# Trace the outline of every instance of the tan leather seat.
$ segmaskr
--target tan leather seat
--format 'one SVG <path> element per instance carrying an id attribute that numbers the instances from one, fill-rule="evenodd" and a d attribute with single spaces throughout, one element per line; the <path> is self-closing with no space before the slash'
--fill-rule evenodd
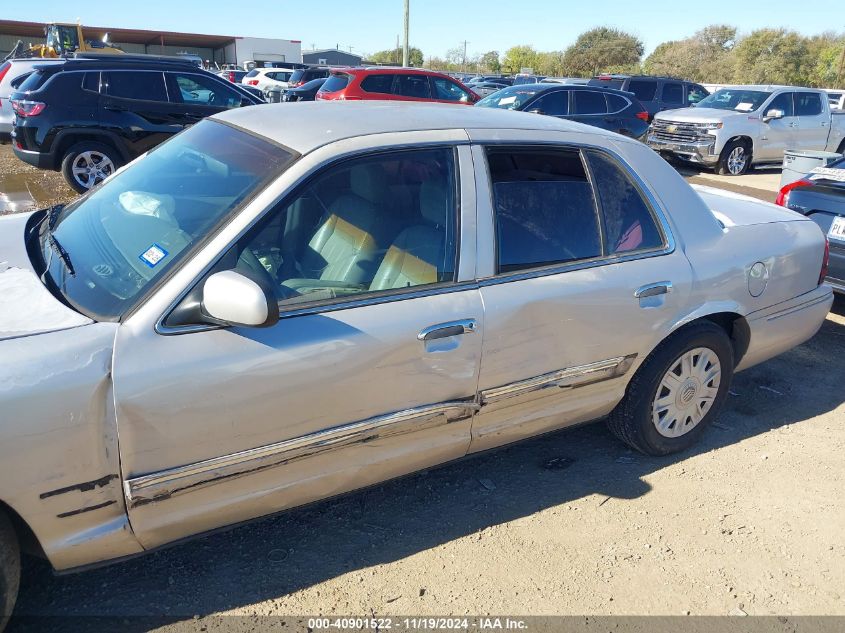
<path id="1" fill-rule="evenodd" d="M 331 280 L 353 284 L 367 284 L 372 279 L 385 244 L 389 239 L 389 227 L 384 216 L 385 192 L 384 175 L 377 164 L 354 166 L 350 171 L 351 192 L 340 196 L 330 204 L 328 212 L 307 247 L 300 263 L 302 277 L 309 279 Z M 284 284 L 296 288 L 299 280 L 290 280 Z"/>
<path id="2" fill-rule="evenodd" d="M 425 224 L 415 225 L 402 230 L 388 250 L 370 286 L 370 290 L 381 290 L 415 286 L 434 283 L 442 280 L 443 273 L 452 274 L 453 260 L 447 249 L 454 248 L 447 245 L 448 228 L 447 224 L 450 220 L 448 193 L 438 183 L 424 182 L 420 189 L 420 213 Z"/>

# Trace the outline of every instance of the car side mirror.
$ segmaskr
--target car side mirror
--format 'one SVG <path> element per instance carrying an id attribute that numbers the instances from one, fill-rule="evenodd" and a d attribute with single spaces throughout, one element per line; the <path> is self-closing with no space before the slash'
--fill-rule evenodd
<path id="1" fill-rule="evenodd" d="M 773 108 L 773 109 L 768 110 L 763 118 L 763 121 L 766 122 L 773 120 L 780 119 L 785 116 L 785 112 L 780 109 Z"/>
<path id="2" fill-rule="evenodd" d="M 256 276 L 248 276 L 234 270 L 225 270 L 214 274 L 206 279 L 202 292 L 202 312 L 217 324 L 253 327 L 266 327 L 274 325 L 279 319 L 279 311 L 278 302 L 271 288 Z"/>

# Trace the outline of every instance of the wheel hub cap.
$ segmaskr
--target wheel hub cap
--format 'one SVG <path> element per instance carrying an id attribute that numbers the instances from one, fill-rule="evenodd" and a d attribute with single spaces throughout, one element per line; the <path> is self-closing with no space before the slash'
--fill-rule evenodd
<path id="1" fill-rule="evenodd" d="M 115 167 L 111 159 L 103 153 L 95 151 L 82 152 L 73 160 L 72 172 L 75 180 L 84 188 L 89 189 L 104 180 L 115 171 Z"/>
<path id="2" fill-rule="evenodd" d="M 728 159 L 728 167 L 731 174 L 739 174 L 744 169 L 746 161 L 746 156 L 743 147 L 737 147 L 730 152 Z"/>
<path id="3" fill-rule="evenodd" d="M 652 407 L 652 420 L 657 431 L 665 437 L 673 438 L 682 436 L 697 426 L 710 409 L 718 394 L 721 375 L 721 365 L 715 352 L 707 348 L 696 348 L 686 352 L 676 359 L 664 375 L 657 389 Z"/>

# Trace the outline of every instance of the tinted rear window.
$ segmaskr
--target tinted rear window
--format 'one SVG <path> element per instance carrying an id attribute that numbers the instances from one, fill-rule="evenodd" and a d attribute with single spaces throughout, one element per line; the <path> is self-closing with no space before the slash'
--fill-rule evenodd
<path id="1" fill-rule="evenodd" d="M 602 78 L 598 77 L 593 79 L 588 82 L 591 85 L 595 85 L 615 89 L 621 89 L 624 79 Z"/>
<path id="2" fill-rule="evenodd" d="M 626 108 L 628 104 L 627 100 L 619 95 L 611 94 L 606 94 L 606 97 L 608 105 L 608 111 L 612 113 L 618 112 Z"/>
<path id="3" fill-rule="evenodd" d="M 631 80 L 627 88 L 627 92 L 631 92 L 641 101 L 650 101 L 655 99 L 657 85 L 657 81 L 647 80 Z"/>
<path id="4" fill-rule="evenodd" d="M 110 96 L 127 99 L 164 102 L 168 101 L 162 72 L 143 72 L 121 71 L 104 73 L 107 92 Z"/>
<path id="5" fill-rule="evenodd" d="M 351 78 L 349 75 L 343 74 L 332 74 L 323 85 L 320 92 L 336 92 L 345 89 L 348 85 Z"/>
<path id="6" fill-rule="evenodd" d="M 364 91 L 374 93 L 383 93 L 387 94 L 391 92 L 393 80 L 393 75 L 378 74 L 367 76 L 361 83 L 361 87 Z"/>
<path id="7" fill-rule="evenodd" d="M 822 114 L 822 103 L 820 94 L 816 93 L 802 92 L 796 93 L 795 102 L 796 116 L 812 116 Z"/>
<path id="8" fill-rule="evenodd" d="M 245 77 L 254 77 L 258 75 L 259 73 L 260 72 L 256 69 L 254 69 L 246 73 Z"/>
<path id="9" fill-rule="evenodd" d="M 37 70 L 30 74 L 24 82 L 18 88 L 21 92 L 25 92 L 37 90 L 41 86 L 45 79 L 45 73 Z"/>
<path id="10" fill-rule="evenodd" d="M 607 105 L 603 93 L 590 90 L 575 90 L 573 96 L 573 114 L 602 114 L 607 112 Z"/>
<path id="11" fill-rule="evenodd" d="M 562 150 L 490 148 L 488 152 L 488 163 L 492 180 L 496 218 L 498 272 L 504 273 L 563 262 L 596 257 L 602 253 L 599 225 L 593 194 L 578 151 Z"/>
<path id="12" fill-rule="evenodd" d="M 663 102 L 680 103 L 683 101 L 683 88 L 682 84 L 676 83 L 666 83 L 663 88 L 662 94 Z"/>
<path id="13" fill-rule="evenodd" d="M 303 80 L 303 78 L 306 73 L 305 69 L 299 69 L 294 71 L 290 78 L 290 83 L 297 83 Z"/>

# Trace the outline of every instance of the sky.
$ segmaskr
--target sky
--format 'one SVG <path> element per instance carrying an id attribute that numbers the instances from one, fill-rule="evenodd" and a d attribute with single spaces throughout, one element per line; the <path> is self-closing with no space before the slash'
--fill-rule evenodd
<path id="1" fill-rule="evenodd" d="M 411 0 L 410 44 L 423 50 L 425 57 L 440 56 L 467 41 L 468 56 L 494 50 L 504 53 L 511 45 L 530 44 L 538 50 L 564 50 L 581 32 L 596 26 L 611 26 L 631 32 L 644 42 L 647 55 L 661 42 L 686 37 L 710 23 L 725 23 L 737 26 L 743 32 L 766 27 L 786 27 L 808 35 L 828 30 L 845 31 L 843 0 L 815 0 L 805 8 L 794 0 L 759 0 L 751 3 L 734 0 L 689 1 L 687 8 L 681 0 L 523 0 L 504 2 L 485 0 Z M 362 55 L 392 47 L 403 30 L 403 0 L 300 0 L 296 2 L 281 0 L 202 0 L 117 0 L 94 3 L 73 3 L 66 0 L 43 0 L 27 3 L 0 0 L 3 19 L 45 22 L 73 22 L 80 19 L 84 25 L 302 40 L 303 49 L 340 47 Z"/>

